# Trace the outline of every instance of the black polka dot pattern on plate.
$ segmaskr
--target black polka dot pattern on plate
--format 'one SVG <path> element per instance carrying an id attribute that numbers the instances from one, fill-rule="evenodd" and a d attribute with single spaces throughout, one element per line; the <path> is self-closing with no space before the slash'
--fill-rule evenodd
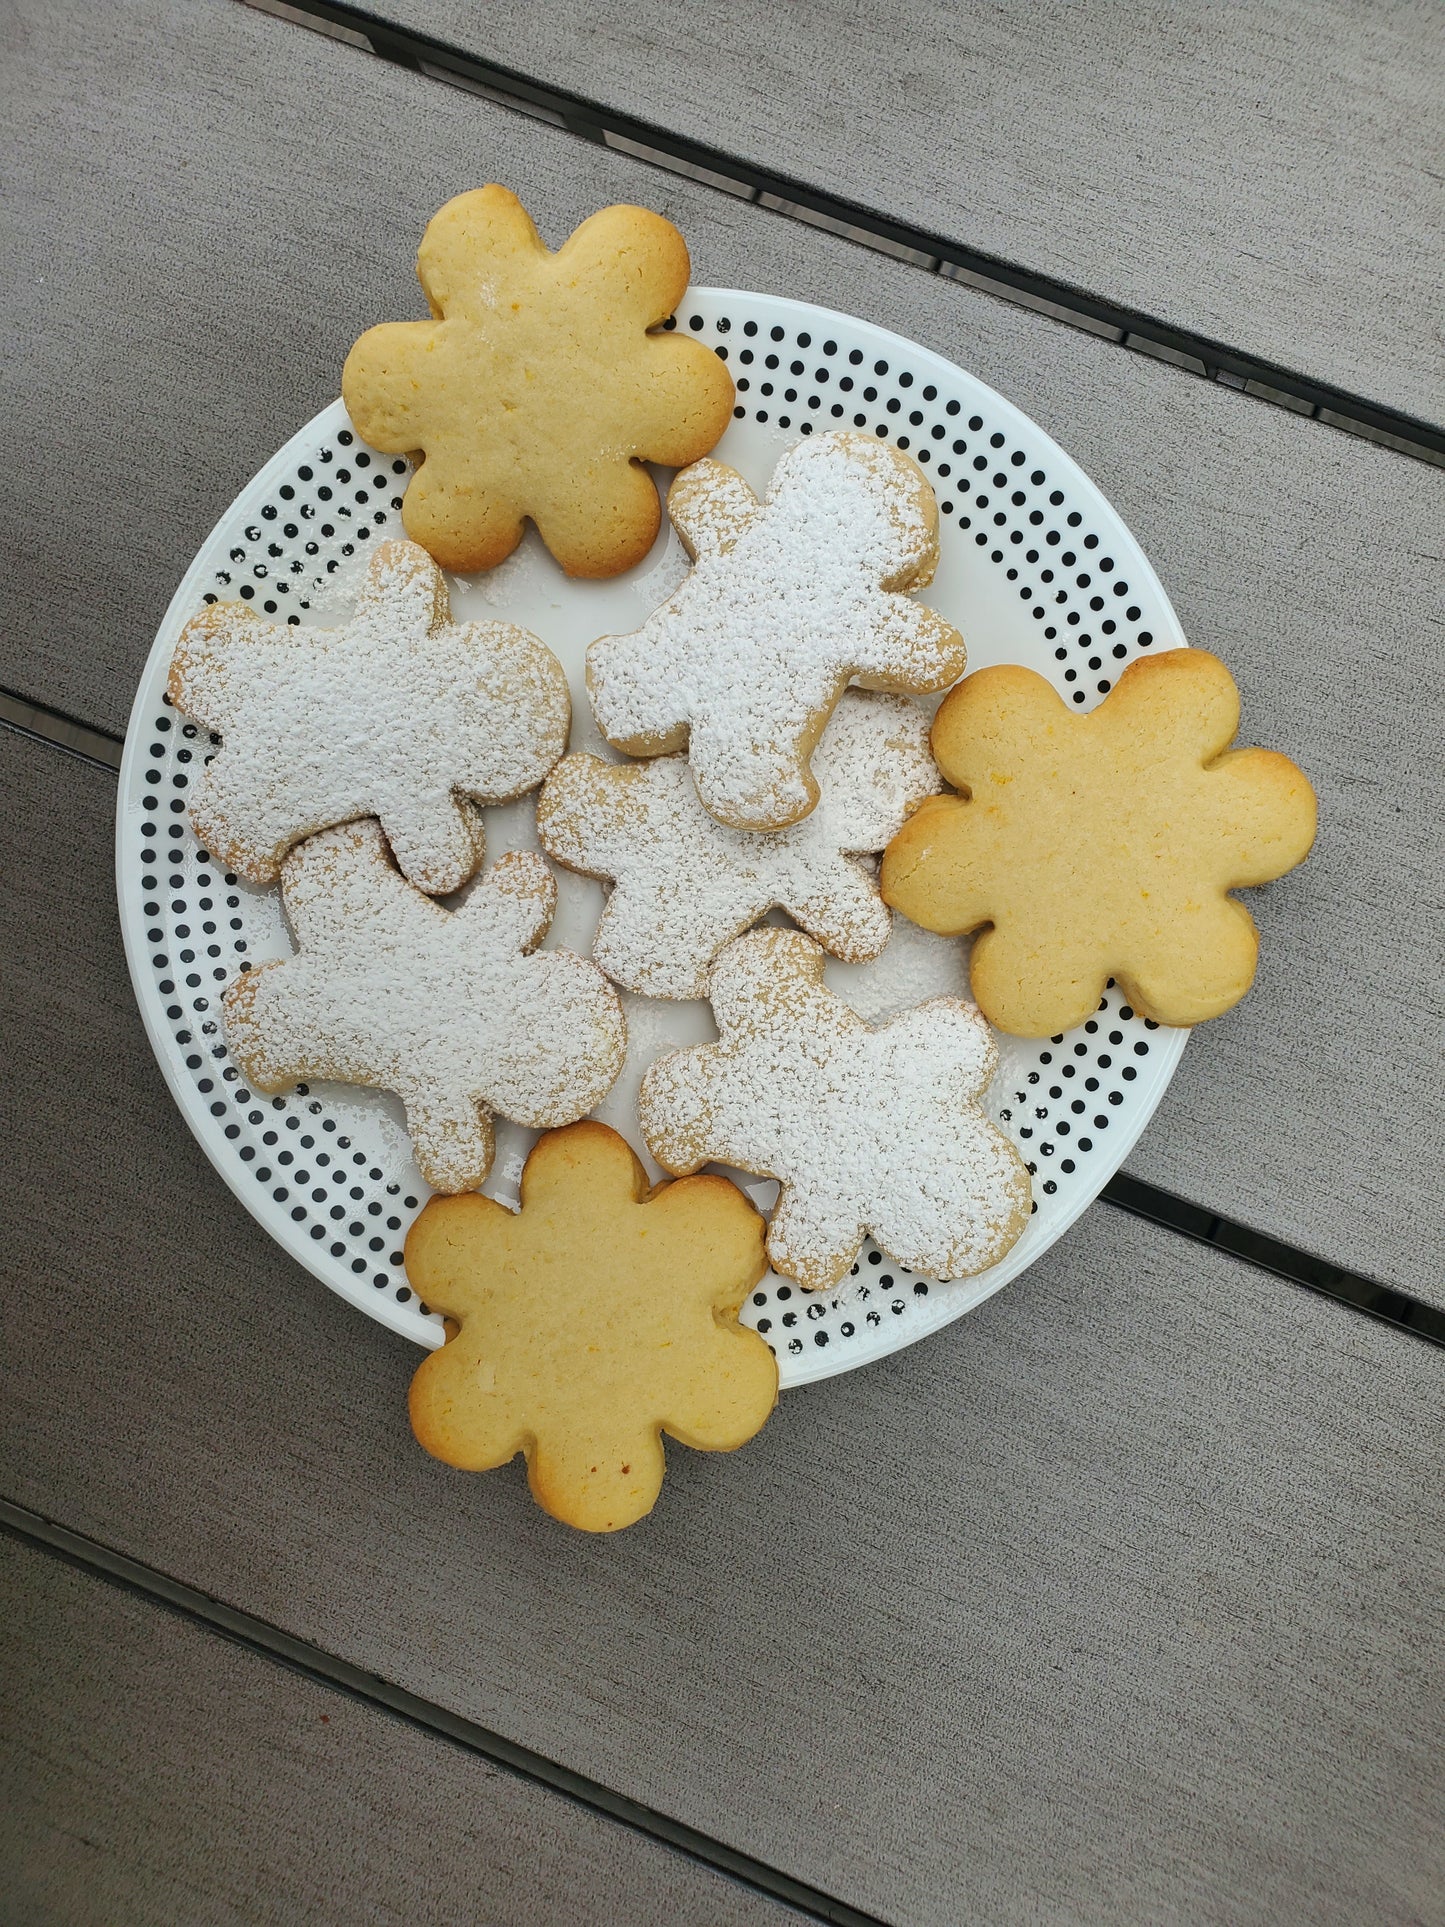
<path id="1" fill-rule="evenodd" d="M 366 449 L 347 428 L 323 438 L 265 498 L 227 548 L 224 564 L 213 572 L 204 601 L 242 599 L 259 615 L 297 626 L 353 556 L 364 555 L 373 541 L 402 536 L 398 511 L 412 469 L 407 461 Z"/>

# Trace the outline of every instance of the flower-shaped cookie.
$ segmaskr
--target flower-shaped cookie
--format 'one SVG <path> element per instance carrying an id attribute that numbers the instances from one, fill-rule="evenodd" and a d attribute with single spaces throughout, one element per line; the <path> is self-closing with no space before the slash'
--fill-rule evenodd
<path id="1" fill-rule="evenodd" d="M 990 1031 L 976 1011 L 958 998 L 938 997 L 873 1028 L 823 985 L 824 953 L 801 933 L 769 928 L 744 935 L 723 952 L 712 974 L 710 994 L 721 1041 L 675 1053 L 651 1066 L 643 1080 L 638 1112 L 649 1148 L 664 1168 L 683 1174 L 715 1159 L 782 1183 L 767 1242 L 773 1265 L 811 1290 L 828 1289 L 846 1274 L 867 1234 L 908 1269 L 943 1280 L 972 1275 L 1001 1259 L 1022 1232 L 1032 1209 L 1029 1174 L 1014 1146 L 978 1107 L 998 1061 Z"/>
<path id="2" fill-rule="evenodd" d="M 273 1093 L 302 1078 L 332 1079 L 396 1092 L 404 1102 L 418 1168 L 434 1190 L 458 1193 L 483 1182 L 495 1150 L 491 1110 L 530 1127 L 552 1127 L 579 1119 L 607 1094 L 626 1056 L 625 1024 L 616 993 L 595 965 L 565 951 L 535 952 L 556 908 L 556 882 L 542 858 L 526 852 L 505 855 L 476 883 L 460 908 L 450 911 L 415 889 L 394 869 L 376 821 L 366 820 L 324 832 L 294 850 L 283 868 L 281 893 L 300 954 L 241 975 L 224 992 L 225 1025 L 234 1058 L 256 1089 Z"/>
<path id="3" fill-rule="evenodd" d="M 375 448 L 425 457 L 406 493 L 402 516 L 408 533 L 448 568 L 466 572 L 494 567 L 515 549 L 529 517 L 562 567 L 574 577 L 612 576 L 643 558 L 656 536 L 661 517 L 656 488 L 642 463 L 685 464 L 706 453 L 725 431 L 733 404 L 733 382 L 722 364 L 701 344 L 674 334 L 650 332 L 671 313 L 687 287 L 690 260 L 681 234 L 661 216 L 636 207 L 610 206 L 585 221 L 555 255 L 547 250 L 518 199 L 493 184 L 450 200 L 429 223 L 418 256 L 418 273 L 435 319 L 375 326 L 353 346 L 342 375 L 343 399 L 358 432 Z"/>
<path id="4" fill-rule="evenodd" d="M 630 754 L 647 756 L 687 749 L 700 798 L 718 820 L 741 830 L 777 830 L 809 814 L 819 798 L 809 759 L 844 688 L 854 678 L 868 688 L 920 693 L 945 688 L 964 672 L 966 650 L 955 630 L 906 593 L 931 581 L 937 560 L 937 506 L 927 479 L 910 457 L 860 434 L 832 433 L 800 442 L 781 456 L 764 505 L 734 471 L 715 461 L 700 462 L 674 479 L 668 511 L 696 565 L 679 588 L 635 633 L 602 637 L 587 652 L 588 685 L 598 724 L 609 742 Z"/>
<path id="5" fill-rule="evenodd" d="M 1275 879 L 1304 859 L 1315 837 L 1316 805 L 1309 781 L 1285 755 L 1255 748 L 1228 750 L 1239 724 L 1239 694 L 1225 665 L 1201 650 L 1178 650 L 1133 662 L 1103 703 L 1090 714 L 1072 713 L 1045 679 L 1015 665 L 982 670 L 954 691 L 938 711 L 931 740 L 939 766 L 961 793 L 926 802 L 888 847 L 881 875 L 884 898 L 916 923 L 946 936 L 981 931 L 971 951 L 971 985 L 981 1009 L 1003 1031 L 1025 1036 L 1054 1036 L 1087 1019 L 1113 976 L 1137 1011 L 1165 1025 L 1188 1026 L 1229 1009 L 1252 983 L 1259 945 L 1253 920 L 1228 890 Z"/>
<path id="6" fill-rule="evenodd" d="M 623 1139 L 602 1124 L 587 1121 L 539 1139 L 523 1170 L 518 1213 L 480 1195 L 429 1202 L 405 1242 L 408 1279 L 427 1305 L 459 1322 L 458 1334 L 424 1361 L 411 1384 L 410 1415 L 417 1438 L 431 1454 L 465 1470 L 489 1470 L 524 1452 L 532 1494 L 551 1515 L 584 1530 L 603 1532 L 630 1525 L 652 1509 L 664 1476 L 663 1432 L 697 1450 L 736 1450 L 759 1430 L 776 1403 L 777 1366 L 764 1340 L 737 1324 L 738 1307 L 765 1270 L 761 1218 L 738 1189 L 721 1176 L 696 1177 L 650 1190 L 646 1173 Z"/>
<path id="7" fill-rule="evenodd" d="M 830 952 L 853 962 L 877 957 L 888 941 L 892 924 L 870 868 L 846 853 L 880 851 L 919 802 L 941 786 L 928 746 L 928 718 L 905 697 L 846 691 L 813 757 L 820 804 L 804 821 L 771 835 L 735 830 L 719 823 L 703 808 L 683 758 L 668 757 L 620 766 L 586 754 L 567 757 L 552 773 L 537 802 L 538 834 L 547 853 L 573 869 L 615 881 L 593 943 L 592 956 L 616 981 L 631 991 L 660 998 L 704 997 L 710 966 L 721 948 L 775 905 L 783 907 Z"/>
<path id="8" fill-rule="evenodd" d="M 192 789 L 190 819 L 198 837 L 223 863 L 258 884 L 276 880 L 288 848 L 317 831 L 358 817 L 379 816 L 401 870 L 421 889 L 440 895 L 460 887 L 483 860 L 482 823 L 474 804 L 506 802 L 538 784 L 566 749 L 571 700 L 564 674 L 553 653 L 527 631 L 499 621 L 451 625 L 445 579 L 421 547 L 412 542 L 388 542 L 373 554 L 351 620 L 335 631 L 265 623 L 240 603 L 215 603 L 187 623 L 176 646 L 167 686 L 173 704 L 225 740 Z"/>

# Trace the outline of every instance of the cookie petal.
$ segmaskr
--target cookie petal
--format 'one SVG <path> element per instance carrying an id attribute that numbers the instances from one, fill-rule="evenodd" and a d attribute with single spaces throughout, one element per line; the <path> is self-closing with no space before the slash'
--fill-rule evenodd
<path id="1" fill-rule="evenodd" d="M 403 522 L 409 538 L 425 547 L 440 565 L 463 575 L 496 567 L 516 549 L 524 534 L 524 522 L 513 492 L 497 484 L 476 461 L 449 451 L 441 452 L 433 442 L 427 447 L 427 458 L 413 476 L 403 499 Z M 368 436 L 377 446 L 389 446 Z"/>
<path id="2" fill-rule="evenodd" d="M 436 322 L 382 323 L 363 334 L 349 352 L 342 371 L 342 398 L 357 435 L 373 447 L 392 454 L 408 454 L 424 445 L 433 410 L 424 382 L 439 331 Z"/>
<path id="3" fill-rule="evenodd" d="M 580 223 L 555 256 L 554 277 L 574 291 L 605 283 L 613 308 L 645 331 L 657 326 L 670 315 L 686 291 L 691 270 L 686 242 L 672 223 L 648 209 L 620 203 L 601 210 Z"/>
<path id="4" fill-rule="evenodd" d="M 533 479 L 529 510 L 547 547 L 567 574 L 581 579 L 610 577 L 641 561 L 651 549 L 661 524 L 661 507 L 655 483 L 646 469 L 632 461 L 598 460 L 572 471 Z"/>
<path id="5" fill-rule="evenodd" d="M 659 1431 L 637 1428 L 626 1432 L 615 1422 L 591 1428 L 551 1425 L 528 1455 L 528 1483 L 533 1496 L 545 1511 L 567 1524 L 589 1532 L 613 1532 L 633 1524 L 650 1512 L 661 1490 L 666 1463 Z"/>
<path id="6" fill-rule="evenodd" d="M 487 297 L 521 274 L 536 273 L 549 255 L 522 203 L 512 191 L 495 183 L 455 196 L 440 209 L 427 226 L 417 257 L 418 278 L 437 317 L 456 307 L 485 306 Z"/>
<path id="7" fill-rule="evenodd" d="M 1220 869 L 1230 887 L 1257 885 L 1276 880 L 1305 859 L 1314 843 L 1317 827 L 1317 800 L 1306 776 L 1289 758 L 1275 751 L 1247 749 L 1227 753 L 1212 766 L 1205 792 L 1214 810 L 1220 854 Z"/>
<path id="8" fill-rule="evenodd" d="M 481 1355 L 476 1343 L 458 1335 L 425 1359 L 413 1378 L 409 1393 L 409 1412 L 413 1431 L 424 1448 L 438 1459 L 464 1470 L 485 1471 L 504 1465 L 526 1447 L 528 1434 L 514 1400 L 498 1381 L 494 1362 Z"/>

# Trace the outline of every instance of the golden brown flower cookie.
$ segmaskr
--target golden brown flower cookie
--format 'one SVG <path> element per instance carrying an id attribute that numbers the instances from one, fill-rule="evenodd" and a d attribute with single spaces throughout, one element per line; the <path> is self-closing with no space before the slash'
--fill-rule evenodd
<path id="1" fill-rule="evenodd" d="M 1254 977 L 1259 939 L 1250 915 L 1228 891 L 1276 879 L 1304 859 L 1315 837 L 1316 802 L 1307 778 L 1287 756 L 1256 748 L 1229 750 L 1239 724 L 1239 695 L 1225 664 L 1202 650 L 1179 650 L 1133 662 L 1103 703 L 1088 715 L 1072 713 L 1045 679 L 1016 665 L 986 669 L 967 679 L 940 706 L 931 738 L 938 765 L 961 794 L 927 800 L 890 843 L 881 872 L 884 900 L 924 928 L 950 936 L 980 931 L 970 958 L 972 989 L 981 1009 L 1001 1030 L 1023 1036 L 1053 1036 L 1087 1019 L 1113 976 L 1138 1012 L 1161 1023 L 1185 1027 L 1224 1012 L 1242 997 Z"/>
<path id="2" fill-rule="evenodd" d="M 444 566 L 464 573 L 494 567 L 514 550 L 529 517 L 562 567 L 573 577 L 608 577 L 641 560 L 661 524 L 657 490 L 643 463 L 683 466 L 709 451 L 727 427 L 733 404 L 732 378 L 703 345 L 671 333 L 650 332 L 671 313 L 686 289 L 691 265 L 682 235 L 659 214 L 626 205 L 608 207 L 583 222 L 555 255 L 547 249 L 515 194 L 492 184 L 450 200 L 430 222 L 418 253 L 418 273 L 434 319 L 373 327 L 352 347 L 342 375 L 343 400 L 358 431 L 376 449 L 425 457 L 405 493 L 405 530 Z"/>
<path id="3" fill-rule="evenodd" d="M 762 1219 L 738 1188 L 720 1176 L 706 1175 L 650 1189 L 644 1168 L 621 1137 L 603 1124 L 587 1121 L 542 1136 L 525 1163 L 518 1213 L 478 1194 L 431 1201 L 415 1221 L 404 1248 L 408 1278 L 427 1305 L 459 1323 L 460 1331 L 418 1368 L 410 1392 L 410 1419 L 419 1442 L 436 1457 L 465 1470 L 489 1470 L 524 1452 L 532 1495 L 552 1515 L 583 1530 L 606 1532 L 634 1523 L 653 1508 L 664 1474 L 663 1432 L 696 1450 L 734 1450 L 758 1432 L 777 1400 L 777 1364 L 763 1339 L 737 1324 L 738 1308 L 765 1270 Z"/>

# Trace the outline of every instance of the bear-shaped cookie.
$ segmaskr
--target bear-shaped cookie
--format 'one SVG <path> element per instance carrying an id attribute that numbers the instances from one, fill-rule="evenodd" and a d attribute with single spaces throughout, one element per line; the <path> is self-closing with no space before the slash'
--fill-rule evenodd
<path id="1" fill-rule="evenodd" d="M 624 205 L 605 208 L 581 224 L 556 254 L 549 252 L 514 193 L 494 184 L 453 198 L 431 220 L 418 253 L 418 273 L 434 319 L 374 326 L 352 347 L 342 375 L 343 400 L 360 434 L 376 449 L 423 456 L 403 499 L 403 526 L 446 567 L 462 572 L 493 568 L 515 549 L 529 518 L 568 575 L 613 576 L 645 556 L 661 524 L 658 494 L 645 462 L 681 467 L 715 445 L 731 418 L 734 387 L 725 367 L 702 343 L 657 329 L 683 297 L 690 271 L 687 246 L 672 224 L 649 210 Z"/>
<path id="2" fill-rule="evenodd" d="M 537 832 L 546 852 L 570 868 L 614 882 L 597 929 L 591 955 L 622 987 L 647 996 L 681 999 L 705 997 L 709 969 L 721 948 L 775 905 L 783 908 L 831 953 L 854 963 L 877 957 L 890 939 L 891 917 L 878 892 L 875 870 L 854 854 L 881 850 L 920 801 L 938 790 L 941 781 L 928 748 L 928 717 L 905 697 L 845 691 L 813 757 L 820 804 L 806 819 L 774 834 L 738 831 L 720 823 L 702 807 L 684 759 L 672 756 L 618 766 L 589 755 L 569 755 L 553 771 L 537 800 Z"/>
<path id="3" fill-rule="evenodd" d="M 767 1242 L 772 1264 L 810 1290 L 828 1289 L 847 1274 L 868 1232 L 895 1260 L 916 1273 L 947 1280 L 975 1274 L 998 1261 L 1021 1235 L 1032 1209 L 1029 1172 L 1014 1145 L 978 1108 L 998 1062 L 992 1035 L 977 1011 L 959 998 L 936 997 L 873 1028 L 823 985 L 824 953 L 800 932 L 765 927 L 739 938 L 723 952 L 712 972 L 709 992 L 721 1041 L 676 1052 L 654 1063 L 643 1077 L 638 1112 L 648 1146 L 664 1169 L 684 1174 L 713 1159 L 781 1182 Z"/>
<path id="4" fill-rule="evenodd" d="M 1286 756 L 1259 748 L 1229 749 L 1239 726 L 1239 694 L 1225 664 L 1203 650 L 1181 649 L 1133 661 L 1104 702 L 1087 715 L 1072 712 L 1045 679 L 1019 666 L 990 667 L 967 679 L 940 707 L 931 736 L 936 760 L 960 794 L 932 798 L 904 825 L 884 856 L 884 899 L 925 929 L 953 937 L 977 931 L 970 962 L 972 992 L 983 1012 L 1003 1031 L 1023 1036 L 1057 1036 L 1092 1015 L 1111 976 L 1141 1016 L 1183 1027 L 1220 1014 L 1242 998 L 1255 974 L 1259 941 L 1252 918 L 1229 890 L 1278 878 L 1306 857 L 1316 832 L 1316 801 L 1307 777 Z"/>
<path id="5" fill-rule="evenodd" d="M 810 757 L 846 685 L 855 679 L 866 688 L 923 694 L 945 688 L 963 674 L 966 649 L 952 626 L 907 593 L 930 583 L 938 558 L 938 507 L 924 472 L 906 454 L 861 435 L 836 431 L 801 441 L 782 454 L 762 505 L 735 471 L 709 459 L 674 478 L 668 511 L 695 565 L 676 592 L 634 633 L 601 637 L 587 651 L 587 682 L 598 725 L 612 746 L 641 757 L 686 750 L 701 801 L 719 821 L 744 831 L 778 830 L 808 815 L 819 799 Z"/>
<path id="6" fill-rule="evenodd" d="M 451 624 L 446 581 L 424 550 L 413 542 L 385 542 L 372 554 L 351 620 L 331 631 L 265 622 L 240 603 L 215 602 L 185 625 L 173 655 L 168 688 L 173 705 L 224 739 L 193 783 L 189 815 L 198 838 L 223 864 L 256 883 L 274 882 L 292 845 L 338 822 L 378 816 L 399 865 L 410 881 L 431 894 L 448 894 L 474 873 L 484 857 L 480 804 L 505 802 L 536 786 L 566 750 L 571 702 L 564 673 L 551 651 L 526 631 L 499 621 Z"/>
<path id="7" fill-rule="evenodd" d="M 418 1167 L 433 1190 L 460 1193 L 483 1182 L 494 1151 L 493 1111 L 528 1127 L 547 1128 L 578 1120 L 607 1095 L 626 1056 L 625 1023 L 616 993 L 596 965 L 565 951 L 536 951 L 556 909 L 556 881 L 540 855 L 506 854 L 476 882 L 458 909 L 447 909 L 416 889 L 394 868 L 378 823 L 370 819 L 329 830 L 299 846 L 283 865 L 281 894 L 300 954 L 244 973 L 227 987 L 223 1000 L 225 1027 L 233 1056 L 252 1086 L 276 1093 L 299 1079 L 331 1079 L 392 1091 L 402 1098 Z"/>
<path id="8" fill-rule="evenodd" d="M 775 1406 L 779 1373 L 765 1341 L 736 1321 L 744 1296 L 765 1272 L 762 1219 L 738 1188 L 720 1176 L 699 1176 L 652 1188 L 638 1159 L 617 1133 L 591 1120 L 541 1137 L 524 1164 L 517 1212 L 479 1195 L 431 1200 L 411 1227 L 404 1252 L 409 1281 L 426 1304 L 455 1321 L 457 1331 L 416 1372 L 409 1397 L 415 1436 L 432 1455 L 462 1469 L 486 1471 L 524 1452 L 531 1492 L 548 1513 L 584 1531 L 607 1532 L 632 1524 L 653 1508 L 664 1474 L 663 1432 L 696 1450 L 732 1451 L 754 1436 Z"/>

